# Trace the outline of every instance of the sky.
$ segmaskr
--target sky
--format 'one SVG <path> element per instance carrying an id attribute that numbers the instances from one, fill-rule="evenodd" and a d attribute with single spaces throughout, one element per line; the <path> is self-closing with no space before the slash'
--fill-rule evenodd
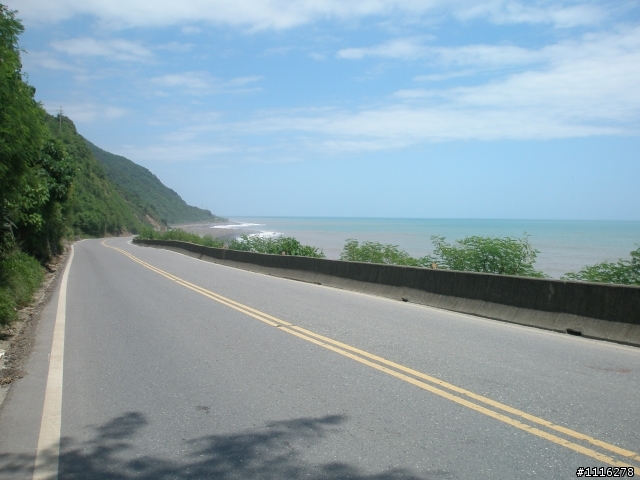
<path id="1" fill-rule="evenodd" d="M 26 29 L 21 39 L 24 71 L 46 109 L 54 114 L 60 109 L 75 122 L 79 132 L 100 147 L 146 166 L 189 203 L 225 216 L 289 216 L 640 220 L 640 6 L 637 1 L 469 0 L 182 0 L 0 0 L 17 12 Z"/>

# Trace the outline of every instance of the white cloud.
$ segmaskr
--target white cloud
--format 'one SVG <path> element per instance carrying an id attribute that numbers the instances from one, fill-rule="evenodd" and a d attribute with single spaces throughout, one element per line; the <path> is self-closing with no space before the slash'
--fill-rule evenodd
<path id="1" fill-rule="evenodd" d="M 196 26 L 186 25 L 188 26 L 183 26 L 181 29 L 182 33 L 186 35 L 195 35 L 200 33 L 203 31 L 202 28 Z"/>
<path id="2" fill-rule="evenodd" d="M 384 98 L 367 97 L 374 103 L 349 110 L 337 108 L 242 113 L 251 120 L 216 119 L 193 128 L 183 128 L 167 136 L 145 154 L 171 159 L 193 159 L 238 150 L 224 145 L 260 144 L 266 148 L 339 151 L 390 149 L 427 142 L 466 139 L 541 139 L 604 135 L 640 134 L 640 90 L 636 86 L 640 73 L 640 29 L 618 30 L 608 33 L 593 34 L 538 48 L 524 48 L 510 44 L 441 46 L 428 36 L 396 38 L 376 45 L 343 49 L 336 53 L 339 58 L 356 60 L 371 57 L 419 60 L 429 74 L 413 77 L 416 82 L 434 82 L 484 72 L 493 78 L 473 77 L 462 87 L 448 87 L 444 84 L 421 84 L 421 88 L 392 91 L 391 86 Z M 184 33 L 195 33 L 201 27 L 183 27 L 185 22 L 233 25 L 248 30 L 289 28 L 321 19 L 346 20 L 374 15 L 418 15 L 445 11 L 463 21 L 481 19 L 496 23 L 545 23 L 561 27 L 598 22 L 594 12 L 600 7 L 543 2 L 470 1 L 396 1 L 374 0 L 347 2 L 311 0 L 288 2 L 277 0 L 256 0 L 249 9 L 244 3 L 195 0 L 184 5 L 157 0 L 150 14 L 148 1 L 129 0 L 125 9 L 121 1 L 61 0 L 48 20 L 67 18 L 80 13 L 94 14 L 103 21 L 121 25 L 181 25 Z M 139 43 L 118 39 L 79 38 L 52 42 L 53 54 L 34 58 L 42 68 L 70 70 L 76 68 L 55 58 L 100 57 L 119 61 L 154 62 L 154 67 L 163 57 L 157 50 L 188 51 L 190 44 L 172 43 L 151 48 Z M 219 78 L 205 71 L 177 71 L 161 74 L 156 70 L 147 76 L 147 85 L 159 95 L 210 95 L 259 91 L 261 76 Z M 62 106 L 78 122 L 127 115 L 126 108 L 96 104 Z M 206 99 L 192 98 L 182 103 L 187 108 L 196 102 L 207 104 Z M 317 59 L 323 58 L 299 46 L 292 47 Z M 223 145 L 207 143 L 214 137 L 224 138 Z M 32 0 L 16 0 L 23 5 L 30 5 Z M 40 1 L 43 11 L 49 4 Z"/>
<path id="3" fill-rule="evenodd" d="M 309 135 L 314 135 L 312 143 L 318 146 L 330 146 L 335 149 L 346 145 L 351 150 L 359 145 L 368 150 L 391 149 L 424 143 L 455 140 L 542 139 L 577 137 L 596 135 L 618 135 L 627 133 L 624 128 L 605 125 L 591 125 L 587 122 L 581 122 L 574 118 L 558 117 L 555 110 L 548 112 L 543 109 L 503 109 L 499 108 L 475 110 L 471 107 L 459 108 L 452 106 L 432 106 L 427 108 L 404 105 L 394 105 L 389 107 L 355 112 L 343 112 L 323 116 L 273 117 L 233 127 L 237 131 L 242 131 L 246 134 L 274 134 L 280 132 L 300 132 L 309 141 Z"/>
<path id="4" fill-rule="evenodd" d="M 185 72 L 187 73 L 172 74 L 168 74 L 158 77 L 153 78 L 151 81 L 155 84 L 161 87 L 166 87 L 173 88 L 177 87 L 184 88 L 191 91 L 202 91 L 209 90 L 214 80 L 205 72 Z"/>
<path id="5" fill-rule="evenodd" d="M 535 49 L 525 48 L 513 45 L 488 45 L 484 44 L 449 47 L 423 45 L 417 38 L 395 39 L 374 47 L 343 49 L 336 54 L 339 58 L 360 59 L 370 56 L 404 59 L 421 58 L 434 69 L 445 69 L 436 73 L 412 77 L 414 81 L 425 82 L 440 81 L 458 77 L 464 77 L 488 70 L 494 74 L 494 81 L 498 83 L 500 71 L 511 76 L 516 69 L 521 73 L 550 72 L 554 69 L 573 67 L 577 78 L 582 78 L 582 67 L 592 69 L 592 75 L 597 76 L 622 69 L 634 70 L 637 60 L 636 49 L 640 48 L 640 27 L 622 29 L 608 33 L 591 33 L 584 35 L 581 39 L 569 40 Z M 425 91 L 403 90 L 396 94 L 403 97 L 423 97 L 428 96 Z M 573 80 L 567 76 L 566 81 Z"/>
<path id="6" fill-rule="evenodd" d="M 243 77 L 238 77 L 230 80 L 226 82 L 225 86 L 242 86 L 259 81 L 263 78 L 260 76 L 245 76 Z"/>
<path id="7" fill-rule="evenodd" d="M 337 57 L 347 59 L 360 59 L 371 56 L 377 57 L 398 58 L 410 60 L 425 56 L 429 54 L 430 48 L 423 45 L 423 39 L 416 37 L 411 38 L 397 38 L 373 47 L 357 48 L 348 48 L 338 51 Z"/>
<path id="8" fill-rule="evenodd" d="M 31 51 L 22 56 L 23 62 L 23 68 L 25 71 L 29 71 L 36 67 L 53 70 L 66 71 L 77 73 L 81 73 L 82 69 L 73 65 L 71 65 L 56 58 L 48 52 L 35 52 Z"/>
<path id="9" fill-rule="evenodd" d="M 414 60 L 422 57 L 433 63 L 450 66 L 474 66 L 486 68 L 490 68 L 508 65 L 526 65 L 547 59 L 549 55 L 542 50 L 537 51 L 510 45 L 469 45 L 458 47 L 445 47 L 424 45 L 424 38 L 413 37 L 392 39 L 382 44 L 371 47 L 342 49 L 336 53 L 338 58 L 357 60 L 367 57 L 377 57 L 407 60 Z"/>
<path id="10" fill-rule="evenodd" d="M 495 0 L 497 1 L 473 2 L 461 2 L 454 11 L 454 15 L 460 19 L 465 20 L 476 18 L 486 18 L 493 23 L 500 24 L 530 23 L 537 24 L 542 23 L 553 24 L 559 27 L 572 27 L 580 25 L 588 25 L 600 23 L 607 14 L 604 8 L 589 3 L 565 6 L 560 1 L 555 4 L 538 2 L 519 2 L 506 0 Z"/>
<path id="11" fill-rule="evenodd" d="M 266 55 L 285 55 L 290 53 L 296 49 L 292 46 L 285 46 L 283 47 L 279 47 L 269 48 L 264 51 L 265 56 Z"/>
<path id="12" fill-rule="evenodd" d="M 137 43 L 121 39 L 113 39 L 101 40 L 93 38 L 78 38 L 74 39 L 53 41 L 51 45 L 54 50 L 65 53 L 71 56 L 78 56 L 91 57 L 93 56 L 104 57 L 112 60 L 134 62 L 147 61 L 153 57 L 152 51 Z"/>
<path id="13" fill-rule="evenodd" d="M 128 158 L 141 162 L 165 161 L 170 162 L 196 161 L 213 158 L 222 154 L 232 153 L 234 149 L 228 146 L 212 145 L 208 143 L 164 143 L 156 144 L 143 147 L 133 147 L 135 146 L 124 147 L 120 153 Z"/>
<path id="14" fill-rule="evenodd" d="M 422 88 L 417 89 L 405 89 L 399 90 L 393 93 L 393 96 L 398 98 L 405 99 L 432 98 L 436 96 L 440 96 L 436 92 Z"/>
<path id="15" fill-rule="evenodd" d="M 445 73 L 431 74 L 415 76 L 412 80 L 418 82 L 437 82 L 446 80 L 454 78 L 465 77 L 471 75 L 476 72 L 468 70 L 461 71 L 451 72 Z"/>
<path id="16" fill-rule="evenodd" d="M 107 105 L 90 102 L 77 103 L 55 102 L 46 101 L 44 104 L 46 110 L 52 114 L 56 114 L 62 108 L 65 116 L 72 118 L 74 122 L 81 123 L 90 123 L 97 120 L 121 118 L 129 113 L 128 109 L 112 105 Z"/>
<path id="17" fill-rule="evenodd" d="M 185 94 L 196 95 L 207 95 L 223 93 L 244 93 L 261 90 L 257 87 L 251 88 L 244 88 L 249 84 L 257 82 L 263 78 L 259 76 L 249 76 L 239 77 L 224 81 L 218 78 L 212 76 L 206 72 L 185 72 L 181 73 L 168 74 L 157 77 L 151 79 L 151 83 L 160 88 L 181 89 Z M 163 94 L 161 89 L 157 94 Z"/>
<path id="18" fill-rule="evenodd" d="M 170 43 L 163 44 L 156 47 L 158 50 L 162 50 L 179 53 L 185 53 L 193 50 L 194 44 L 190 43 L 168 42 Z"/>
<path id="19" fill-rule="evenodd" d="M 108 106 L 104 111 L 104 116 L 109 119 L 113 119 L 118 118 L 125 116 L 128 112 L 128 110 L 124 108 L 111 106 Z"/>
<path id="20" fill-rule="evenodd" d="M 436 63 L 448 65 L 462 66 L 489 67 L 495 67 L 532 64 L 546 59 L 547 55 L 540 51 L 531 50 L 511 45 L 470 45 L 459 47 L 436 47 L 429 49 L 428 53 Z"/>
<path id="21" fill-rule="evenodd" d="M 550 46 L 535 52 L 529 58 L 545 58 L 544 64 L 475 86 L 467 87 L 402 90 L 395 93 L 386 106 L 349 111 L 330 109 L 307 111 L 272 112 L 245 122 L 218 124 L 216 128 L 238 135 L 272 135 L 288 133 L 327 149 L 383 149 L 426 142 L 471 139 L 545 139 L 579 137 L 598 135 L 640 135 L 640 91 L 637 87 L 637 80 L 640 76 L 640 27 L 606 35 L 587 35 L 579 42 L 568 42 Z"/>
<path id="22" fill-rule="evenodd" d="M 596 23 L 604 17 L 603 9 L 590 3 L 580 4 L 569 1 L 559 1 L 554 4 L 541 0 L 524 3 L 507 0 L 486 0 L 481 2 L 470 0 L 356 0 L 349 1 L 337 0 L 237 0 L 232 2 L 227 0 L 191 0 L 187 2 L 176 2 L 172 0 L 157 0 L 153 3 L 146 0 L 59 0 L 55 2 L 44 2 L 40 0 L 14 0 L 11 7 L 20 10 L 21 17 L 31 21 L 46 23 L 63 20 L 79 15 L 92 15 L 109 24 L 123 26 L 154 26 L 181 25 L 184 33 L 196 33 L 197 26 L 184 26 L 185 23 L 197 23 L 222 24 L 254 30 L 274 29 L 279 30 L 300 26 L 320 20 L 337 20 L 344 21 L 373 16 L 399 16 L 413 19 L 418 15 L 448 12 L 461 19 L 484 18 L 494 23 L 548 23 L 563 27 L 584 24 Z"/>

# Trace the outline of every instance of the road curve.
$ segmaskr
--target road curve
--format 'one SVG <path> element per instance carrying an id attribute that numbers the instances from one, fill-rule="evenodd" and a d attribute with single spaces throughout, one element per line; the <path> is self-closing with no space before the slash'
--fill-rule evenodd
<path id="1" fill-rule="evenodd" d="M 640 468 L 640 349 L 554 333 L 377 297 L 248 272 L 206 262 L 168 251 L 131 245 L 127 238 L 77 242 L 67 278 L 64 317 L 64 355 L 60 357 L 61 409 L 50 407 L 55 365 L 54 327 L 61 316 L 58 291 L 41 316 L 36 344 L 24 378 L 15 382 L 0 411 L 0 478 L 32 478 L 38 453 L 36 475 L 58 470 L 58 479 L 215 479 L 346 478 L 360 479 L 575 478 L 578 467 Z M 58 410 L 59 450 L 43 432 L 50 432 Z"/>

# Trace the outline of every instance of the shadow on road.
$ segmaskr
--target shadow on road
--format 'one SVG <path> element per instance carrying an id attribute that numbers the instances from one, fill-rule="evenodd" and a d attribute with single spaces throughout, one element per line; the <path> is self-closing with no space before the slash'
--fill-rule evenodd
<path id="1" fill-rule="evenodd" d="M 177 461 L 151 456 L 132 458 L 135 454 L 131 441 L 147 423 L 143 414 L 132 412 L 115 418 L 103 425 L 96 427 L 94 437 L 86 442 L 78 442 L 71 438 L 64 438 L 61 443 L 60 466 L 60 479 L 113 480 L 218 479 L 285 479 L 289 478 L 324 479 L 388 480 L 421 478 L 404 469 L 393 469 L 375 474 L 367 474 L 354 466 L 344 463 L 313 464 L 303 458 L 297 450 L 304 444 L 309 445 L 338 432 L 338 427 L 345 422 L 345 417 L 336 415 L 317 418 L 302 418 L 271 423 L 262 428 L 225 435 L 213 435 L 185 441 L 186 453 Z M 0 467 L 14 478 L 30 478 L 33 467 L 33 457 L 0 454 Z M 440 470 L 428 478 L 447 478 L 450 474 Z"/>

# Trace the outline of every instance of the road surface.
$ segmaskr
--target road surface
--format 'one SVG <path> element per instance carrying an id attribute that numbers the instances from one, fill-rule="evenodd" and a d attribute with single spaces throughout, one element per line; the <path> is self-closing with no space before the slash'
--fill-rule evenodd
<path id="1" fill-rule="evenodd" d="M 575 478 L 578 467 L 640 467 L 640 349 L 540 330 L 332 288 L 263 275 L 205 262 L 169 251 L 131 245 L 128 238 L 76 242 L 70 266 L 41 317 L 36 344 L 24 378 L 14 382 L 0 412 L 0 479 L 56 478 L 67 479 L 279 479 L 283 478 L 440 479 Z"/>

